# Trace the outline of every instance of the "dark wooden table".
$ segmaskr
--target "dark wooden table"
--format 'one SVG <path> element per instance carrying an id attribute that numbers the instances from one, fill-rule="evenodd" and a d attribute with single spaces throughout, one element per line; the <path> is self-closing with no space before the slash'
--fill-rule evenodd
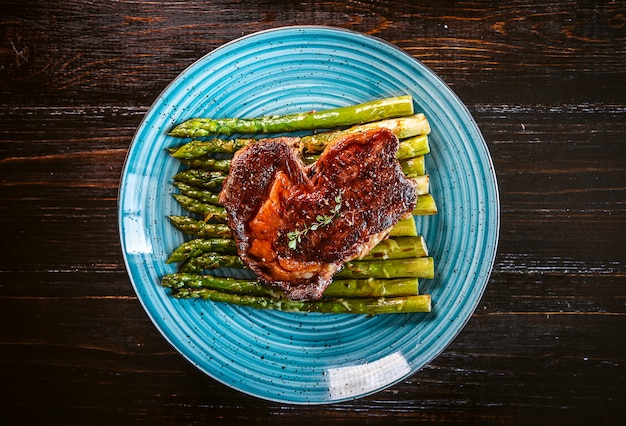
<path id="1" fill-rule="evenodd" d="M 0 10 L 0 234 L 3 252 L 0 263 L 0 405 L 4 424 L 185 424 L 241 424 L 245 421 L 263 424 L 418 423 L 529 424 L 622 424 L 626 410 L 626 2 L 566 2 L 300 1 L 98 1 L 94 2 L 2 0 Z M 469 108 L 483 132 L 493 158 L 501 191 L 502 227 L 495 267 L 481 304 L 463 331 L 438 358 L 407 380 L 368 398 L 328 406 L 291 406 L 257 399 L 227 388 L 195 369 L 166 342 L 149 320 L 136 297 L 124 267 L 117 227 L 117 192 L 124 158 L 138 124 L 161 90 L 187 66 L 221 44 L 260 30 L 299 24 L 331 25 L 376 35 L 403 48 L 443 78 Z"/>

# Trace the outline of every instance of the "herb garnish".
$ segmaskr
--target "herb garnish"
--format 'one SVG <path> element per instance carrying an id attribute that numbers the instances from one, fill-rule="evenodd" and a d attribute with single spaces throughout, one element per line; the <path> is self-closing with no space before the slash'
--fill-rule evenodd
<path id="1" fill-rule="evenodd" d="M 322 227 L 329 225 L 338 214 L 342 206 L 342 195 L 341 192 L 336 196 L 334 197 L 335 205 L 331 210 L 328 215 L 318 215 L 315 222 L 310 225 L 305 225 L 303 229 L 286 233 L 289 240 L 288 247 L 294 251 L 297 247 L 297 246 L 308 233 L 310 231 L 314 231 Z"/>

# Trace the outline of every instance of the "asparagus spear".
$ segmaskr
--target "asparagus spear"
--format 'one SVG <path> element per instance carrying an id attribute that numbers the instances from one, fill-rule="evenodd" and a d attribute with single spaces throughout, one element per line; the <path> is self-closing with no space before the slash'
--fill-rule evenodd
<path id="1" fill-rule="evenodd" d="M 215 134 L 230 135 L 234 133 L 246 133 L 250 134 L 267 133 L 278 133 L 348 126 L 395 117 L 399 117 L 413 114 L 413 103 L 411 95 L 407 95 L 377 100 L 357 105 L 331 109 L 317 112 L 313 111 L 279 116 L 267 116 L 255 118 L 221 118 L 217 119 L 205 118 L 193 118 L 175 126 L 168 135 L 178 137 L 203 137 Z"/>
<path id="2" fill-rule="evenodd" d="M 218 159 L 206 156 L 201 156 L 199 157 L 189 158 L 185 158 L 179 159 L 182 163 L 191 168 L 195 168 L 204 170 L 209 171 L 220 171 L 226 173 L 230 172 L 231 158 Z"/>
<path id="3" fill-rule="evenodd" d="M 419 257 L 415 258 L 379 260 L 359 261 L 351 261 L 345 263 L 343 269 L 338 272 L 335 276 L 339 278 L 396 278 L 409 277 L 428 278 L 432 279 L 434 276 L 434 261 L 432 257 Z"/>
<path id="4" fill-rule="evenodd" d="M 324 291 L 323 297 L 327 298 L 336 297 L 378 297 L 405 296 L 418 295 L 418 278 L 382 279 L 368 278 L 370 279 L 342 279 L 334 280 Z M 190 289 L 197 289 L 206 288 L 240 294 L 257 295 L 268 295 L 280 297 L 287 297 L 280 289 L 267 285 L 262 284 L 255 280 L 243 280 L 232 278 L 225 278 L 208 275 L 189 273 L 175 273 L 166 275 L 162 279 L 162 285 L 173 290 L 185 288 Z"/>
<path id="5" fill-rule="evenodd" d="M 374 251 L 368 259 L 347 262 L 344 267 L 336 276 L 342 278 L 394 278 L 411 277 L 434 278 L 434 263 L 432 257 L 424 257 L 428 254 L 425 245 L 417 248 L 410 247 L 411 243 L 421 239 L 421 237 L 407 239 L 397 239 L 392 243 L 386 242 L 378 249 L 373 249 Z M 224 254 L 229 255 L 236 255 L 236 245 L 234 240 L 221 238 L 213 239 L 196 239 L 185 242 L 175 249 L 166 262 L 170 263 L 187 261 L 187 269 L 191 271 L 198 271 L 225 266 L 236 267 L 243 267 L 243 262 L 232 257 L 220 257 Z M 410 252 L 423 257 L 405 257 Z"/>
<path id="6" fill-rule="evenodd" d="M 423 114 L 416 114 L 414 115 L 379 121 L 355 126 L 345 130 L 337 130 L 309 135 L 301 137 L 300 142 L 300 146 L 304 153 L 317 153 L 322 152 L 331 141 L 337 137 L 374 128 L 385 128 L 391 130 L 394 135 L 399 139 L 403 139 L 419 135 L 425 135 L 430 133 L 429 123 Z"/>
<path id="7" fill-rule="evenodd" d="M 418 278 L 381 279 L 370 278 L 366 279 L 335 279 L 323 293 L 323 297 L 329 298 L 336 297 L 341 297 L 345 298 L 352 297 L 385 297 L 408 296 L 418 295 L 419 289 L 419 285 Z"/>
<path id="8" fill-rule="evenodd" d="M 232 233 L 226 224 L 213 223 L 209 223 L 186 216 L 171 215 L 169 218 L 172 224 L 181 231 L 186 234 L 206 238 L 211 238 L 220 237 L 227 238 L 232 236 Z"/>
<path id="9" fill-rule="evenodd" d="M 432 215 L 437 214 L 438 210 L 435 200 L 431 194 L 425 194 L 418 197 L 417 203 L 415 208 L 412 213 L 413 215 L 418 216 Z"/>
<path id="10" fill-rule="evenodd" d="M 187 169 L 176 174 L 173 178 L 175 182 L 182 182 L 194 186 L 217 191 L 219 190 L 226 177 L 224 173 L 217 171 L 208 171 L 197 169 Z"/>
<path id="11" fill-rule="evenodd" d="M 220 277 L 190 273 L 175 273 L 164 275 L 161 281 L 162 286 L 175 290 L 184 289 L 197 289 L 206 288 L 239 294 L 258 295 L 282 295 L 280 291 L 270 286 L 264 285 L 259 283 L 255 280 L 250 280 Z"/>
<path id="12" fill-rule="evenodd" d="M 380 242 L 359 260 L 380 260 L 393 259 L 408 258 L 428 256 L 428 250 L 424 239 L 421 235 L 414 237 L 409 237 L 389 238 Z"/>
<path id="13" fill-rule="evenodd" d="M 204 156 L 208 154 L 227 154 L 235 152 L 251 143 L 257 142 L 255 138 L 250 138 L 224 139 L 219 138 L 214 138 L 206 141 L 200 140 L 193 140 L 179 147 L 178 149 L 171 153 L 172 156 L 180 160 L 184 160 L 196 158 Z"/>
<path id="14" fill-rule="evenodd" d="M 366 261 L 423 257 L 428 255 L 427 248 L 423 237 L 420 236 L 416 237 L 408 237 L 392 238 L 382 241 L 377 245 L 367 254 L 360 259 Z M 210 243 L 205 246 L 196 246 L 197 250 L 184 247 L 179 249 L 183 252 L 190 253 L 186 258 L 186 262 L 180 268 L 180 272 L 200 272 L 204 270 L 210 270 L 223 267 L 244 268 L 244 264 L 238 256 L 215 251 L 207 250 L 211 248 L 214 243 Z M 232 253 L 230 246 L 226 253 Z"/>
<path id="15" fill-rule="evenodd" d="M 418 195 L 418 196 L 422 196 L 429 195 L 430 187 L 429 182 L 430 184 L 430 179 L 428 175 L 421 175 L 413 178 L 412 179 L 416 184 L 416 191 Z"/>
<path id="16" fill-rule="evenodd" d="M 239 256 L 211 252 L 207 252 L 196 256 L 191 257 L 179 268 L 180 272 L 201 272 L 204 270 L 210 270 L 225 267 L 240 268 L 238 269 L 245 268 L 245 265 Z"/>
<path id="17" fill-rule="evenodd" d="M 399 146 L 396 156 L 399 160 L 403 160 L 427 154 L 430 149 L 427 135 L 421 135 L 402 140 Z"/>
<path id="18" fill-rule="evenodd" d="M 407 177 L 413 177 L 425 174 L 425 159 L 424 155 L 419 153 L 429 149 L 428 144 L 428 139 L 415 139 L 407 140 L 406 144 L 413 144 L 413 146 L 407 147 L 406 151 L 408 155 L 411 151 L 419 154 L 412 158 L 405 158 L 400 161 L 400 166 Z M 313 155 L 309 154 L 303 157 L 305 163 L 310 164 L 318 160 L 320 155 L 318 154 Z M 420 147 L 416 144 L 422 144 L 426 143 L 426 147 Z M 401 147 L 403 143 L 401 142 Z"/>
<path id="19" fill-rule="evenodd" d="M 414 258 L 386 259 L 387 260 L 363 260 L 346 262 L 343 267 L 335 276 L 338 278 L 347 278 L 351 279 L 366 278 L 377 278 L 381 279 L 400 278 L 434 278 L 434 262 L 432 257 L 416 257 Z M 170 263 L 184 261 L 193 265 L 188 269 L 194 272 L 198 272 L 206 268 L 201 264 L 202 258 L 192 261 L 192 259 L 201 256 L 203 252 L 207 252 L 214 251 L 209 247 L 204 247 L 200 246 L 194 251 L 182 251 L 176 250 L 166 262 Z M 211 262 L 220 262 L 220 255 L 214 255 L 213 257 L 209 256 Z M 213 263 L 208 265 L 210 267 L 216 265 Z"/>
<path id="20" fill-rule="evenodd" d="M 199 201 L 203 203 L 206 203 L 215 205 L 219 205 L 219 194 L 215 192 L 196 187 L 183 182 L 174 182 L 174 186 L 179 190 L 181 194 Z"/>
<path id="21" fill-rule="evenodd" d="M 219 160 L 208 156 L 202 156 L 188 159 L 181 159 L 181 162 L 191 168 L 209 171 L 228 173 L 230 169 L 231 159 L 223 159 Z M 414 177 L 426 174 L 425 173 L 425 159 L 424 155 L 419 155 L 415 157 L 402 160 L 400 162 L 403 171 L 407 177 Z M 303 158 L 306 164 L 310 164 L 316 161 L 319 157 L 319 155 L 305 155 Z"/>
<path id="22" fill-rule="evenodd" d="M 173 194 L 173 196 L 183 208 L 190 212 L 202 215 L 206 221 L 213 219 L 222 222 L 226 220 L 226 211 L 224 207 L 206 203 L 204 203 L 196 199 L 180 194 Z"/>
<path id="23" fill-rule="evenodd" d="M 235 240 L 228 238 L 213 238 L 205 239 L 199 238 L 182 243 L 172 254 L 168 263 L 183 261 L 194 259 L 194 264 L 189 267 L 195 270 L 208 269 L 213 269 L 225 266 L 236 267 L 243 267 L 243 263 L 239 263 L 228 256 L 220 257 L 224 255 L 231 255 L 237 253 Z M 369 253 L 359 260 L 377 260 L 411 258 L 428 256 L 428 252 L 425 241 L 422 236 L 407 236 L 386 239 L 377 244 Z"/>
<path id="24" fill-rule="evenodd" d="M 404 173 L 407 177 L 415 177 L 425 175 L 425 159 L 424 155 L 420 155 L 413 158 L 402 160 L 400 162 L 401 167 Z"/>
<path id="25" fill-rule="evenodd" d="M 391 230 L 389 236 L 392 237 L 413 236 L 417 236 L 417 230 L 414 218 L 411 216 L 408 217 L 396 223 Z"/>
<path id="26" fill-rule="evenodd" d="M 301 301 L 284 298 L 263 297 L 230 293 L 205 288 L 201 289 L 190 289 L 184 288 L 171 293 L 176 298 L 195 298 L 245 306 L 261 309 L 270 309 L 288 312 L 307 312 L 330 313 L 359 314 L 370 315 L 415 312 L 431 312 L 431 295 L 419 295 L 402 297 L 376 298 L 342 298 L 314 301 Z"/>
<path id="27" fill-rule="evenodd" d="M 324 132 L 306 136 L 300 138 L 300 144 L 303 151 L 307 153 L 304 157 L 306 163 L 313 163 L 318 157 L 316 153 L 320 153 L 335 138 L 343 134 L 348 134 L 359 128 L 372 127 L 388 127 L 398 135 L 405 136 L 400 140 L 399 151 L 403 158 L 409 158 L 410 153 L 414 151 L 418 155 L 428 154 L 429 150 L 429 144 L 427 134 L 420 132 L 429 131 L 427 123 L 421 114 L 409 117 L 404 117 L 372 123 L 341 131 Z M 209 140 L 193 140 L 179 147 L 170 154 L 174 157 L 190 164 L 192 160 L 204 158 L 211 154 L 231 154 L 248 145 L 257 142 L 257 139 L 251 138 L 226 139 L 214 138 Z M 218 164 L 222 169 L 230 165 L 227 158 L 220 163 L 198 161 L 199 167 L 214 170 Z"/>
<path id="28" fill-rule="evenodd" d="M 167 263 L 181 262 L 206 252 L 215 252 L 227 254 L 237 254 L 236 244 L 233 239 L 220 238 L 206 239 L 199 238 L 184 242 L 179 247 L 174 250 L 166 262 Z"/>

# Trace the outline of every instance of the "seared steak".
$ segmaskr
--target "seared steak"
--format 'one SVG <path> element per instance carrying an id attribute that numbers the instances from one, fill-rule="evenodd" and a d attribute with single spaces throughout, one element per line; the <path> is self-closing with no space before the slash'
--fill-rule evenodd
<path id="1" fill-rule="evenodd" d="M 231 169 L 220 196 L 220 202 L 227 209 L 229 225 L 235 237 L 240 257 L 261 281 L 280 287 L 293 299 L 318 299 L 343 263 L 366 254 L 377 243 L 388 236 L 391 227 L 415 208 L 417 197 L 414 183 L 405 177 L 396 158 L 399 141 L 388 129 L 375 129 L 335 139 L 324 151 L 317 162 L 306 167 L 298 154 L 298 138 L 282 138 L 261 140 L 237 152 L 231 164 Z"/>

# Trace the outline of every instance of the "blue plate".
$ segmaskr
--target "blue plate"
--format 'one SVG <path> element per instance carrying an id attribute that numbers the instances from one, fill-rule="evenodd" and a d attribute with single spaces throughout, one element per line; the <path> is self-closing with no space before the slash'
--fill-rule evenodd
<path id="1" fill-rule="evenodd" d="M 190 66 L 165 89 L 145 116 L 130 147 L 123 172 L 119 195 L 119 229 L 127 268 L 138 298 L 157 328 L 181 354 L 209 376 L 237 390 L 263 399 L 296 404 L 319 404 L 343 401 L 370 395 L 409 377 L 442 352 L 461 330 L 474 311 L 487 284 L 495 256 L 499 230 L 499 202 L 495 174 L 485 142 L 470 113 L 444 82 L 408 54 L 380 39 L 340 29 L 304 26 L 274 29 L 247 36 L 220 47 Z M 246 117 L 332 108 L 403 94 L 412 94 L 416 111 L 426 114 L 432 127 L 431 150 L 426 165 L 431 178 L 431 189 L 440 210 L 439 215 L 415 218 L 436 263 L 436 279 L 420 281 L 420 292 L 433 295 L 433 312 L 426 314 L 405 314 L 373 316 L 281 313 L 197 300 L 175 300 L 160 285 L 160 276 L 175 271 L 176 265 L 165 265 L 165 259 L 185 238 L 167 221 L 167 215 L 184 213 L 172 198 L 171 178 L 182 166 L 164 150 L 181 142 L 165 134 L 176 123 L 195 116 L 231 116 Z"/>

